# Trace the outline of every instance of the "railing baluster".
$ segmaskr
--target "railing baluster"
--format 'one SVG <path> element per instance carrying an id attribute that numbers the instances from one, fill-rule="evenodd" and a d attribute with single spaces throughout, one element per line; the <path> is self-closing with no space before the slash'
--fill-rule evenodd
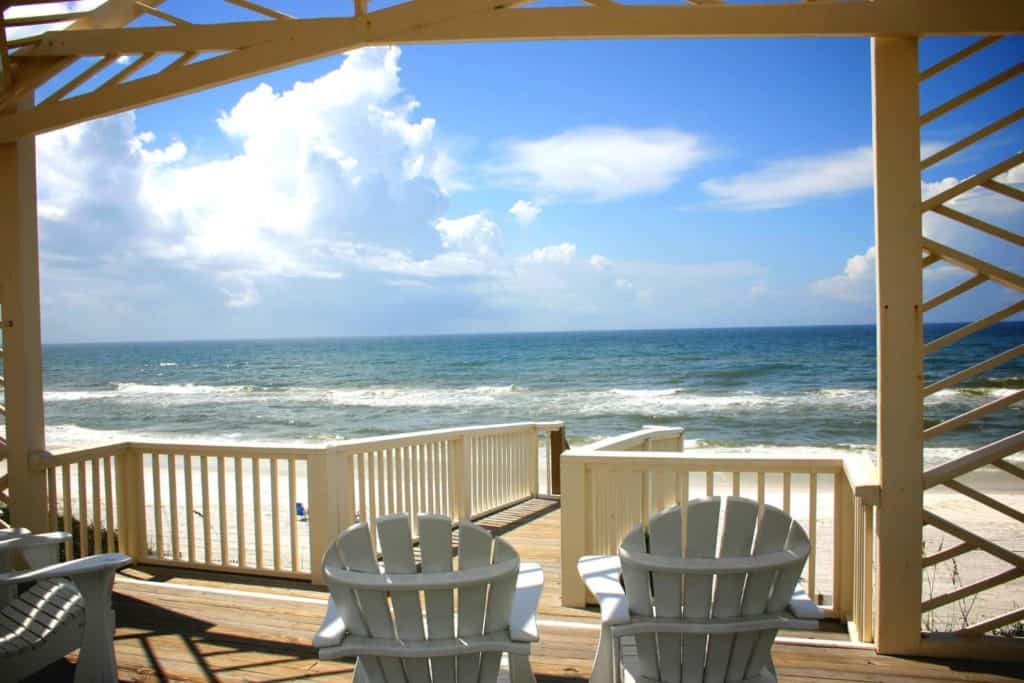
<path id="1" fill-rule="evenodd" d="M 246 541 L 244 505 L 244 468 L 241 456 L 235 456 L 234 461 L 234 467 L 235 489 L 237 560 L 239 568 L 247 566 L 245 548 Z"/>
<path id="2" fill-rule="evenodd" d="M 93 533 L 92 554 L 98 554 L 101 552 L 100 547 L 100 538 L 103 527 L 103 522 L 101 516 L 101 494 L 100 479 L 99 458 L 94 458 L 91 463 L 91 483 L 92 505 L 92 517 Z"/>
<path id="3" fill-rule="evenodd" d="M 66 465 L 61 467 L 61 480 L 63 500 L 62 505 L 63 529 L 67 533 L 71 534 L 73 528 L 72 524 L 73 510 L 71 499 L 70 476 L 71 465 Z M 65 544 L 65 558 L 69 559 L 73 558 L 73 538 L 69 537 L 68 541 Z"/>
<path id="4" fill-rule="evenodd" d="M 218 484 L 218 515 L 220 531 L 220 563 L 226 567 L 229 563 L 229 554 L 227 517 L 226 494 L 225 456 L 219 454 L 216 458 L 217 462 Z"/>
<path id="5" fill-rule="evenodd" d="M 195 544 L 193 484 L 193 474 L 192 455 L 188 451 L 183 454 L 183 464 L 185 495 L 185 507 L 184 512 L 185 516 L 186 546 L 187 558 L 188 562 L 192 563 L 196 562 L 196 549 Z"/>
<path id="6" fill-rule="evenodd" d="M 706 496 L 710 497 L 714 495 L 714 472 L 709 470 L 706 474 Z"/>
<path id="7" fill-rule="evenodd" d="M 273 567 L 276 572 L 282 570 L 281 557 L 281 529 L 280 518 L 279 473 L 278 466 L 279 458 L 273 456 L 269 461 L 269 471 L 271 486 L 271 506 L 273 531 L 272 535 L 273 557 Z"/>
<path id="8" fill-rule="evenodd" d="M 812 471 L 809 475 L 809 527 L 808 531 L 810 544 L 810 550 L 808 558 L 808 595 L 817 602 L 815 591 L 816 587 L 816 562 L 817 556 L 816 547 L 817 505 L 817 473 Z"/>
<path id="9" fill-rule="evenodd" d="M 766 482 L 765 484 L 766 474 L 764 471 L 757 471 L 757 500 L 762 508 L 766 502 Z"/>
<path id="10" fill-rule="evenodd" d="M 103 458 L 105 492 L 106 496 L 105 502 L 106 504 L 106 548 L 107 552 L 111 552 L 120 551 L 120 543 L 116 520 L 114 513 L 115 506 L 114 502 L 115 498 L 114 494 L 112 470 L 113 468 L 113 455 L 108 455 Z"/>
<path id="11" fill-rule="evenodd" d="M 57 467 L 47 468 L 47 487 L 49 502 L 50 503 L 48 512 L 49 518 L 49 531 L 57 531 L 58 515 L 58 493 L 56 481 L 56 475 Z"/>
<path id="12" fill-rule="evenodd" d="M 368 523 L 371 534 L 371 541 L 375 536 L 375 520 L 377 516 L 377 507 L 376 500 L 379 489 L 379 483 L 376 476 L 377 466 L 377 451 L 372 450 L 367 453 L 368 472 L 367 479 L 369 508 L 364 520 Z"/>
<path id="13" fill-rule="evenodd" d="M 212 564 L 212 537 L 211 520 L 210 499 L 211 495 L 209 483 L 209 465 L 208 456 L 204 454 L 200 456 L 201 500 L 202 498 L 203 521 L 204 553 L 203 561 L 207 564 Z"/>
<path id="14" fill-rule="evenodd" d="M 733 480 L 732 484 L 733 496 L 739 496 L 741 489 L 741 473 L 737 471 L 733 473 Z"/>
<path id="15" fill-rule="evenodd" d="M 153 489 L 153 510 L 155 541 L 155 550 L 157 559 L 164 559 L 163 523 L 160 466 L 160 455 L 155 448 L 151 454 L 151 474 Z"/>
<path id="16" fill-rule="evenodd" d="M 171 450 L 167 455 L 170 516 L 171 538 L 171 555 L 173 560 L 180 560 L 179 535 L 179 522 L 177 488 L 177 455 Z"/>
<path id="17" fill-rule="evenodd" d="M 262 493 L 261 488 L 261 471 L 262 461 L 259 457 L 255 457 L 251 459 L 252 471 L 252 493 L 254 528 L 254 544 L 256 556 L 256 566 L 259 570 L 264 568 L 263 521 Z M 332 482 L 328 485 L 339 485 L 341 484 Z"/>
<path id="18" fill-rule="evenodd" d="M 299 571 L 298 521 L 296 511 L 296 462 L 293 457 L 289 457 L 288 462 L 288 483 L 289 499 L 290 535 L 291 567 L 292 571 Z"/>
<path id="19" fill-rule="evenodd" d="M 788 514 L 790 514 L 791 500 L 791 473 L 787 471 L 783 473 L 783 511 Z"/>

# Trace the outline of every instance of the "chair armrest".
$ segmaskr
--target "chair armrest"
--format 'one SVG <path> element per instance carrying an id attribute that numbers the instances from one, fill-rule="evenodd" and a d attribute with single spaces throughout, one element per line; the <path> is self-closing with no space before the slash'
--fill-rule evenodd
<path id="1" fill-rule="evenodd" d="M 509 630 L 511 640 L 519 642 L 535 642 L 539 640 L 539 635 L 536 620 L 536 611 L 543 587 L 543 571 L 540 565 L 536 563 L 522 563 L 519 570 L 513 602 L 509 617 Z"/>
<path id="2" fill-rule="evenodd" d="M 795 592 L 788 605 L 789 610 L 797 619 L 806 620 L 820 620 L 824 618 L 824 612 L 802 589 Z"/>
<path id="3" fill-rule="evenodd" d="M 86 557 L 25 571 L 0 574 L 0 586 L 18 584 L 54 578 L 73 578 L 105 572 L 113 572 L 132 563 L 132 559 L 128 556 L 120 553 L 109 553 Z"/>
<path id="4" fill-rule="evenodd" d="M 23 551 L 30 548 L 57 545 L 72 539 L 72 534 L 63 531 L 59 531 L 35 534 L 25 529 L 18 528 L 0 535 L 0 550 L 10 551 L 15 550 Z"/>
<path id="5" fill-rule="evenodd" d="M 321 624 L 312 640 L 312 646 L 318 649 L 339 646 L 347 633 L 347 628 L 336 605 L 332 595 L 327 602 L 327 611 Z"/>
<path id="6" fill-rule="evenodd" d="M 620 559 L 616 556 L 584 556 L 578 561 L 577 569 L 587 588 L 599 601 L 602 626 L 628 623 L 630 619 L 628 604 L 624 589 L 620 581 L 621 573 Z"/>

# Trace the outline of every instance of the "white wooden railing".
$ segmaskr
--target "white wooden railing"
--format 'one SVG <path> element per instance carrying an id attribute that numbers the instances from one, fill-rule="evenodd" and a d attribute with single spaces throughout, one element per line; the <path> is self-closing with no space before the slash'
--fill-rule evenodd
<path id="1" fill-rule="evenodd" d="M 802 456 L 789 458 L 752 455 L 710 456 L 682 452 L 682 429 L 653 427 L 562 453 L 562 600 L 566 606 L 584 606 L 590 597 L 576 571 L 577 560 L 585 554 L 615 554 L 623 536 L 654 513 L 683 501 L 710 495 L 740 495 L 782 508 L 805 526 L 812 545 L 804 578 L 806 591 L 820 602 L 828 616 L 846 619 L 856 640 L 871 641 L 874 630 L 874 509 L 878 501 L 878 483 L 874 466 L 865 456 Z"/>
<path id="2" fill-rule="evenodd" d="M 539 494 L 539 437 L 564 426 L 558 422 L 506 424 L 422 432 L 344 441 L 325 448 L 279 448 L 252 446 L 127 442 L 56 455 L 41 453 L 33 457 L 33 466 L 47 471 L 50 525 L 73 533 L 64 550 L 68 557 L 118 550 L 144 563 L 275 576 L 310 578 L 320 583 L 320 559 L 329 542 L 353 522 L 395 512 L 447 514 L 456 520 L 476 518 Z M 309 514 L 301 518 L 296 512 L 300 504 Z"/>

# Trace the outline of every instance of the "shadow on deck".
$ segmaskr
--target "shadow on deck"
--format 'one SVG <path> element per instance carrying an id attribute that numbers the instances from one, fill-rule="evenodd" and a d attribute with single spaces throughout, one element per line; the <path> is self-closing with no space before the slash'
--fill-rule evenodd
<path id="1" fill-rule="evenodd" d="M 232 681 L 351 680 L 351 662 L 319 662 L 309 642 L 325 610 L 326 591 L 298 581 L 141 567 L 123 571 L 115 585 L 114 603 L 118 627 L 114 642 L 122 681 Z M 541 563 L 545 572 L 545 586 L 539 607 L 540 641 L 531 659 L 539 682 L 585 681 L 589 676 L 599 628 L 597 611 L 569 608 L 560 605 L 560 512 L 556 500 L 534 499 L 479 520 L 484 526 L 507 537 L 525 559 Z M 1017 667 L 966 661 L 934 661 L 878 656 L 873 650 L 850 646 L 838 624 L 826 624 L 814 638 L 832 643 L 825 647 L 777 643 L 773 651 L 780 682 L 831 681 L 883 682 L 934 681 L 1001 681 L 1024 680 Z M 74 672 L 70 662 L 60 662 L 35 676 L 32 681 L 71 681 Z"/>

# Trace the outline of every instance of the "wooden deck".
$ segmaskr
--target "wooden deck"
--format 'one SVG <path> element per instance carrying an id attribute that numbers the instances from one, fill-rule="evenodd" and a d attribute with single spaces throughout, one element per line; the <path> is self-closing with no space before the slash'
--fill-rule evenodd
<path id="1" fill-rule="evenodd" d="M 160 570 L 141 567 L 124 571 L 115 584 L 115 608 L 117 612 L 116 652 L 122 681 L 228 681 L 351 680 L 351 663 L 320 662 L 308 643 L 323 614 L 327 593 L 297 582 Z M 533 500 L 483 520 L 484 524 L 505 535 L 526 559 L 541 562 L 545 571 L 545 587 L 540 606 L 541 642 L 534 648 L 533 665 L 539 681 L 580 681 L 588 678 L 599 631 L 595 611 L 565 608 L 560 605 L 559 564 L 560 512 L 552 501 Z M 878 656 L 872 650 L 852 647 L 836 629 L 826 629 L 815 637 L 835 643 L 828 647 L 778 643 L 773 653 L 782 682 L 834 681 L 894 683 L 914 681 L 1001 681 L 1024 680 L 1022 668 L 961 661 L 927 661 Z M 38 674 L 36 681 L 71 680 L 72 664 L 63 661 Z"/>

